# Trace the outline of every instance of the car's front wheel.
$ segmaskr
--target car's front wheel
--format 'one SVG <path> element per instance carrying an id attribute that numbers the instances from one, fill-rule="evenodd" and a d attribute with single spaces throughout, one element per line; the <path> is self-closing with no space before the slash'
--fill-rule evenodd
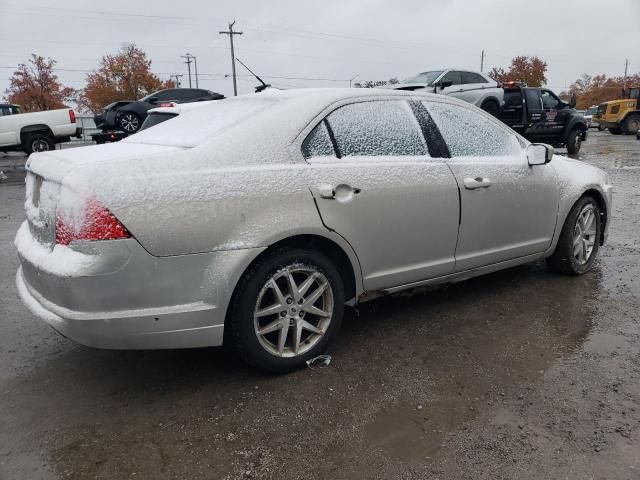
<path id="1" fill-rule="evenodd" d="M 230 338 L 236 351 L 250 364 L 256 367 L 275 372 L 287 372 L 303 367 L 308 360 L 324 352 L 327 346 L 339 329 L 342 320 L 344 305 L 344 293 L 342 280 L 335 266 L 326 256 L 313 250 L 293 248 L 277 250 L 254 264 L 241 280 L 234 295 L 226 328 L 230 328 Z"/>
<path id="2" fill-rule="evenodd" d="M 118 122 L 119 126 L 121 130 L 128 134 L 132 134 L 138 131 L 142 125 L 142 121 L 138 115 L 132 112 L 123 112 L 120 116 Z"/>
<path id="3" fill-rule="evenodd" d="M 566 220 L 560 235 L 555 251 L 547 260 L 548 265 L 556 272 L 572 275 L 580 275 L 589 271 L 593 265 L 599 249 L 599 241 L 601 234 L 601 223 L 600 210 L 594 198 L 588 196 L 580 199 L 572 208 Z"/>

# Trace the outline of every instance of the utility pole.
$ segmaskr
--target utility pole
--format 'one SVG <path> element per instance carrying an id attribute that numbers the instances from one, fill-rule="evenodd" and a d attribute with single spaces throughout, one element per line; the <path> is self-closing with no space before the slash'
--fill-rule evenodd
<path id="1" fill-rule="evenodd" d="M 626 90 L 627 78 L 628 68 L 629 60 L 627 59 L 626 58 L 625 63 L 624 77 L 623 88 L 625 88 Z"/>
<path id="2" fill-rule="evenodd" d="M 174 79 L 175 77 L 175 82 L 176 88 L 180 88 L 180 82 L 179 78 L 185 75 L 181 74 L 172 74 L 174 75 L 169 75 L 171 79 Z"/>
<path id="3" fill-rule="evenodd" d="M 186 59 L 184 63 L 186 63 L 188 67 L 189 88 L 192 88 L 191 66 L 191 62 L 194 57 L 188 53 L 186 55 L 182 55 L 181 58 L 185 58 Z"/>
<path id="4" fill-rule="evenodd" d="M 484 58 L 485 54 L 483 49 L 481 53 L 481 60 L 480 71 L 483 72 Z"/>
<path id="5" fill-rule="evenodd" d="M 234 96 L 237 96 L 237 84 L 236 79 L 235 58 L 233 36 L 236 35 L 242 35 L 243 32 L 234 31 L 233 27 L 235 23 L 235 19 L 232 23 L 229 23 L 229 31 L 220 31 L 219 34 L 224 34 L 229 36 L 230 40 L 230 44 L 232 65 L 232 72 L 233 84 Z"/>
<path id="6" fill-rule="evenodd" d="M 194 62 L 195 74 L 195 80 L 196 88 L 199 88 L 198 76 L 197 61 L 197 60 L 196 56 L 192 56 Z"/>

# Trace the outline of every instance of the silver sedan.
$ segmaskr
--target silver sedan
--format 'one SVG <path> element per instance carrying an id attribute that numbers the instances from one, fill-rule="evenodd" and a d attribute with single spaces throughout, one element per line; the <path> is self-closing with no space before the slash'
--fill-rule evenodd
<path id="1" fill-rule="evenodd" d="M 63 335 L 88 346 L 118 349 L 189 348 L 229 344 L 250 364 L 273 371 L 289 371 L 323 352 L 338 332 L 345 307 L 382 295 L 421 285 L 452 282 L 544 258 L 553 270 L 577 276 L 590 270 L 605 239 L 610 218 L 612 189 L 604 171 L 554 154 L 551 147 L 527 142 L 488 114 L 462 101 L 437 95 L 379 90 L 324 89 L 275 91 L 220 101 L 191 111 L 114 144 L 32 154 L 27 164 L 26 215 L 15 241 L 21 262 L 16 281 L 23 301 L 37 315 Z"/>

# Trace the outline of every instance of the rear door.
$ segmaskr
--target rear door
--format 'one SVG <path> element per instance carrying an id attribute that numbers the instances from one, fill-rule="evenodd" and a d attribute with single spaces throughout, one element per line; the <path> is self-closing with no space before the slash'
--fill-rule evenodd
<path id="1" fill-rule="evenodd" d="M 472 72 L 462 71 L 460 72 L 461 78 L 461 83 L 459 91 L 455 96 L 470 103 L 475 104 L 483 94 L 483 89 L 488 86 L 487 80 L 479 74 Z"/>
<path id="2" fill-rule="evenodd" d="M 463 271 L 544 252 L 550 245 L 555 228 L 559 198 L 559 191 L 555 170 L 550 165 L 529 166 L 522 141 L 508 128 L 491 117 L 468 107 L 431 101 L 425 103 L 448 146 L 451 158 L 448 162 L 460 185 L 461 207 L 460 229 L 456 254 L 456 271 Z"/>
<path id="3" fill-rule="evenodd" d="M 454 268 L 454 254 L 458 231 L 459 201 L 456 181 L 443 159 L 431 158 L 417 121 L 408 101 L 367 101 L 348 104 L 337 108 L 315 127 L 303 143 L 303 152 L 312 169 L 312 191 L 325 226 L 341 235 L 352 245 L 360 261 L 365 289 L 371 291 L 410 283 L 452 273 Z"/>

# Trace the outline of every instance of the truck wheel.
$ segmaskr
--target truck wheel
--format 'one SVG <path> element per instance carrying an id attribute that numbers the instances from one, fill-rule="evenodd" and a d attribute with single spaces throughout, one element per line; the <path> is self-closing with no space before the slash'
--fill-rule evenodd
<path id="1" fill-rule="evenodd" d="M 623 132 L 621 128 L 617 127 L 609 127 L 609 132 L 614 135 L 621 135 Z"/>
<path id="2" fill-rule="evenodd" d="M 136 132 L 140 129 L 142 122 L 139 116 L 132 112 L 123 112 L 118 121 L 119 126 L 121 130 L 128 134 L 132 134 Z"/>
<path id="3" fill-rule="evenodd" d="M 580 150 L 582 141 L 582 131 L 579 129 L 572 129 L 567 138 L 567 150 L 569 154 L 578 154 Z"/>
<path id="4" fill-rule="evenodd" d="M 623 123 L 622 128 L 625 134 L 630 135 L 636 134 L 640 128 L 640 115 L 633 114 L 628 116 Z"/>
<path id="5" fill-rule="evenodd" d="M 34 134 L 29 134 L 24 137 L 23 147 L 23 151 L 28 155 L 35 152 L 41 152 L 53 150 L 55 149 L 55 143 L 53 139 L 50 135 L 38 133 L 32 133 Z"/>
<path id="6" fill-rule="evenodd" d="M 597 128 L 598 128 L 598 131 L 603 131 L 607 128 L 605 127 L 604 126 L 599 124 Z"/>
<path id="7" fill-rule="evenodd" d="M 487 100 L 481 105 L 481 109 L 485 111 L 495 117 L 497 117 L 499 113 L 499 106 L 496 101 L 491 100 Z"/>

